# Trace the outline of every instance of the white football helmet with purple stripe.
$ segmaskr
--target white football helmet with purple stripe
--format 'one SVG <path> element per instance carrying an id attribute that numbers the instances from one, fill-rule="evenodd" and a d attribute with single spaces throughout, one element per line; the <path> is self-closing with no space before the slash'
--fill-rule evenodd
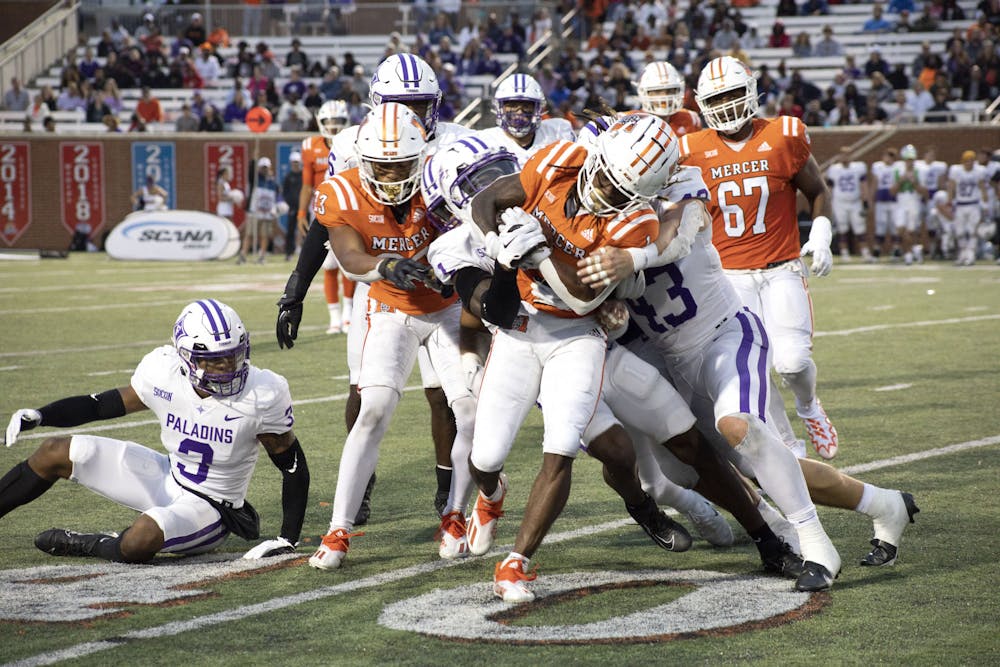
<path id="1" fill-rule="evenodd" d="M 249 371 L 249 359 L 250 353 L 249 334 L 237 313 L 229 306 L 213 299 L 203 299 L 186 305 L 175 323 L 173 331 L 173 343 L 186 366 L 185 373 L 193 387 L 215 396 L 226 397 L 238 395 L 245 385 Z"/>
<path id="2" fill-rule="evenodd" d="M 371 80 L 369 96 L 372 107 L 388 102 L 397 102 L 409 107 L 420 118 L 429 137 L 434 135 L 438 120 L 442 95 L 436 75 L 431 67 L 421 58 L 410 53 L 389 55 L 376 69 Z"/>
<path id="3" fill-rule="evenodd" d="M 426 163 L 421 186 L 429 217 L 434 225 L 443 232 L 452 229 L 462 221 L 462 213 L 474 196 L 497 179 L 518 172 L 517 158 L 507 149 L 489 144 L 476 136 L 470 135 L 461 138 L 435 153 Z"/>
<path id="4" fill-rule="evenodd" d="M 542 120 L 542 114 L 546 101 L 545 95 L 536 79 L 529 75 L 517 73 L 510 76 L 502 81 L 498 86 L 494 95 L 493 108 L 496 115 L 497 125 L 510 135 L 519 138 L 527 136 L 536 131 Z M 511 102 L 528 102 L 533 104 L 533 109 L 529 114 L 517 108 L 507 109 L 506 105 Z"/>

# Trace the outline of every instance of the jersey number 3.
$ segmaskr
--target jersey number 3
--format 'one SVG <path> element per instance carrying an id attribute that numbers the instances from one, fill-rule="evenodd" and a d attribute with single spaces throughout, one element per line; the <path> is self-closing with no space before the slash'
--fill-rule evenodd
<path id="1" fill-rule="evenodd" d="M 756 209 L 756 215 L 752 230 L 753 234 L 761 234 L 766 231 L 765 220 L 765 213 L 769 196 L 768 180 L 766 176 L 747 177 L 740 181 L 722 181 L 718 187 L 718 203 L 723 215 L 724 225 L 727 236 L 737 238 L 743 236 L 746 230 L 746 222 L 743 207 L 727 200 L 731 197 L 752 197 L 755 191 L 759 191 L 759 199 Z"/>

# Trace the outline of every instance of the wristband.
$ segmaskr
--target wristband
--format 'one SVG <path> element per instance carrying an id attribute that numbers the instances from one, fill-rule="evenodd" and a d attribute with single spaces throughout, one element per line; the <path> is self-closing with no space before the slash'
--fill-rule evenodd
<path id="1" fill-rule="evenodd" d="M 660 255 L 655 243 L 651 243 L 641 248 L 627 248 L 626 251 L 631 257 L 634 265 L 633 272 L 638 272 L 643 270 L 649 266 L 651 262 L 655 261 Z"/>
<path id="2" fill-rule="evenodd" d="M 301 220 L 305 220 L 307 217 L 306 213 L 304 210 L 300 210 L 297 215 L 297 219 Z"/>

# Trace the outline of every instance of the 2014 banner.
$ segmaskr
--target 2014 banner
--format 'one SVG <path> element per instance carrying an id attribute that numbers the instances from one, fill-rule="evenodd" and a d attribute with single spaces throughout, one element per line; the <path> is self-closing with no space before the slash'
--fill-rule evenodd
<path id="1" fill-rule="evenodd" d="M 0 237 L 6 245 L 12 246 L 31 224 L 31 197 L 30 146 L 29 142 L 0 142 Z"/>

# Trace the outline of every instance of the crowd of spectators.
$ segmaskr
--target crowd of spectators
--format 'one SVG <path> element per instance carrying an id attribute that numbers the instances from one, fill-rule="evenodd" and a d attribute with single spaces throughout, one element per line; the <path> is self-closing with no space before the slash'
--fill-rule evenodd
<path id="1" fill-rule="evenodd" d="M 756 69 L 763 113 L 797 115 L 814 127 L 886 122 L 948 121 L 952 102 L 990 100 L 1000 93 L 1000 0 L 982 0 L 965 27 L 956 29 L 944 43 L 925 41 L 918 55 L 909 62 L 887 59 L 878 45 L 870 46 L 866 60 L 859 64 L 837 39 L 838 27 L 834 21 L 824 23 L 820 34 L 788 34 L 782 17 L 828 14 L 830 0 L 780 0 L 771 26 L 761 28 L 745 20 L 741 10 L 759 0 L 694 0 L 682 7 L 677 0 L 561 0 L 556 13 L 565 14 L 579 1 L 580 14 L 573 26 L 575 33 L 534 72 L 549 100 L 551 113 L 580 124 L 581 111 L 608 105 L 620 112 L 634 107 L 635 83 L 646 62 L 666 58 L 688 79 L 688 107 L 694 110 L 693 91 L 703 64 L 720 55 L 733 55 Z M 280 62 L 266 42 L 239 41 L 233 54 L 223 58 L 219 48 L 229 47 L 229 34 L 221 27 L 207 34 L 200 15 L 195 12 L 176 35 L 164 36 L 151 13 L 132 34 L 115 20 L 81 59 L 67 56 L 58 92 L 44 86 L 32 101 L 16 80 L 3 97 L 6 109 L 21 109 L 41 121 L 47 110 L 82 110 L 88 122 L 106 122 L 107 116 L 119 117 L 122 107 L 121 89 L 143 89 L 128 130 L 141 131 L 150 123 L 172 122 L 182 131 L 220 131 L 244 118 L 251 107 L 265 106 L 283 131 L 314 129 L 312 115 L 325 100 L 344 99 L 354 123 L 364 117 L 369 71 L 352 56 L 311 58 L 296 38 Z M 437 73 L 444 97 L 440 117 L 449 121 L 469 101 L 462 84 L 471 77 L 498 77 L 505 67 L 497 53 L 524 59 L 526 48 L 554 26 L 548 8 L 538 8 L 526 19 L 513 10 L 503 17 L 490 12 L 482 22 L 461 19 L 460 4 L 436 0 L 412 5 L 418 30 L 415 42 L 408 47 L 398 33 L 390 34 L 383 57 L 410 50 L 424 58 Z M 860 31 L 877 35 L 937 30 L 941 22 L 967 20 L 956 0 L 926 0 L 918 10 L 914 0 L 891 0 L 886 7 L 876 2 Z M 808 70 L 794 67 L 796 60 L 817 57 L 835 59 L 842 63 L 831 84 L 822 89 L 808 79 Z M 162 88 L 191 88 L 196 92 L 178 113 L 167 115 L 152 91 Z M 788 49 L 788 56 L 773 67 L 755 65 L 749 52 L 764 47 Z M 197 91 L 221 87 L 226 86 L 225 96 L 210 95 L 210 102 Z"/>

